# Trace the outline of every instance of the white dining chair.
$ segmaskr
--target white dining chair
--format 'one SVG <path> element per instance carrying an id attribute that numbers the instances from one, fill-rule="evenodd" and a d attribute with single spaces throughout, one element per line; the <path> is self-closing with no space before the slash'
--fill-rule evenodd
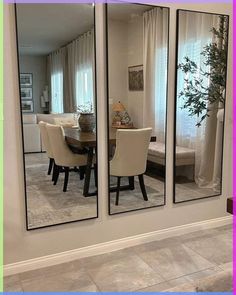
<path id="1" fill-rule="evenodd" d="M 54 164 L 54 158 L 52 150 L 49 139 L 46 127 L 47 123 L 42 121 L 40 121 L 38 125 L 39 125 L 40 132 L 42 144 L 44 149 L 45 149 L 47 155 L 49 159 L 48 175 L 50 175 Z"/>
<path id="2" fill-rule="evenodd" d="M 117 177 L 116 203 L 117 206 L 119 202 L 120 181 L 122 177 L 129 177 L 129 179 L 137 175 L 139 179 L 140 186 L 144 200 L 148 201 L 147 195 L 144 182 L 143 175 L 146 171 L 147 155 L 151 136 L 152 128 L 144 128 L 142 129 L 134 129 L 126 130 L 118 129 L 116 135 L 116 147 L 114 156 L 110 162 L 110 175 Z"/>
<path id="3" fill-rule="evenodd" d="M 65 174 L 63 190 L 65 192 L 67 191 L 67 187 L 68 183 L 70 167 L 81 167 L 86 166 L 87 162 L 87 155 L 83 154 L 76 154 L 71 151 L 67 144 L 65 140 L 63 129 L 61 126 L 54 125 L 50 124 L 47 124 L 46 126 L 52 150 L 54 156 L 55 176 L 54 181 L 54 185 L 56 185 L 59 176 L 60 170 L 64 169 Z"/>

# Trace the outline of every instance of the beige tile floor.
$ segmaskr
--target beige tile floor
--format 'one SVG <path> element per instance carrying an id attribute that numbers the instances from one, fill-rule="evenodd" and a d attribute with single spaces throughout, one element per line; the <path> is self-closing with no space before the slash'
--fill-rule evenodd
<path id="1" fill-rule="evenodd" d="M 39 291 L 68 291 L 86 292 L 113 291 L 130 291 L 153 292 L 169 291 L 182 292 L 186 291 L 190 292 L 195 290 L 196 282 L 201 279 L 230 270 L 232 271 L 232 225 L 192 233 L 145 244 L 109 253 L 82 259 L 59 265 L 6 277 L 4 280 L 4 291 L 26 291 L 30 292 Z"/>

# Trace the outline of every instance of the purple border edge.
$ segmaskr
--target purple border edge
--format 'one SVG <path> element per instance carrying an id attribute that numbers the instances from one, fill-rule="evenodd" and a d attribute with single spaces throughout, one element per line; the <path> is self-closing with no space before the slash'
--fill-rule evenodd
<path id="1" fill-rule="evenodd" d="M 160 1 L 154 0 L 147 1 L 149 0 L 126 1 L 122 0 L 125 2 L 132 3 L 153 3 L 158 4 L 158 2 L 169 4 L 167 3 L 228 3 L 233 3 L 233 17 L 236 13 L 236 3 L 235 5 L 236 0 L 230 1 L 232 0 L 164 0 Z M 112 0 L 93 0 L 95 1 L 89 0 L 3 0 L 4 3 L 66 3 L 64 4 L 71 3 L 116 3 L 120 1 Z M 236 102 L 234 86 L 233 87 L 233 145 L 233 202 L 236 194 L 236 157 L 235 155 L 236 151 L 236 119 L 234 115 L 236 112 Z M 236 232 L 235 234 L 236 226 L 236 219 L 235 215 L 236 213 L 236 209 L 233 205 L 233 275 L 236 268 L 236 251 L 235 247 L 236 243 Z M 235 33 L 236 21 L 234 16 L 233 19 L 233 53 L 236 47 L 236 31 Z M 234 80 L 236 68 L 236 62 L 233 54 L 233 78 Z M 233 276 L 233 291 L 236 295 L 236 276 Z"/>
<path id="2" fill-rule="evenodd" d="M 119 3 L 119 1 L 113 0 L 64 0 L 4 0 L 4 3 L 66 3 L 64 4 L 73 3 Z M 172 3 L 206 3 L 229 3 L 229 4 L 234 2 L 234 0 L 164 0 L 160 1 L 156 0 L 149 0 L 151 1 L 145 0 L 136 0 L 138 1 L 132 0 L 124 0 L 121 2 L 133 3 L 137 3 L 135 4 L 141 3 L 145 3 L 149 4 L 153 3 L 154 4 L 158 4 L 158 1 L 160 4 L 167 3 L 165 4 Z"/>
<path id="3" fill-rule="evenodd" d="M 236 114 L 236 104 L 235 93 L 234 82 L 233 84 L 233 96 L 232 94 L 233 102 L 233 115 L 232 113 L 233 119 L 233 197 L 233 248 L 233 293 L 236 294 L 236 278 L 235 274 L 236 264 L 236 231 L 235 233 L 236 227 L 236 216 L 235 218 L 236 210 L 235 206 L 236 184 L 236 154 L 236 124 L 236 118 L 234 114 Z M 234 0 L 233 3 L 233 82 L 234 80 L 236 68 L 236 63 L 234 55 L 234 52 L 236 44 L 236 31 L 235 33 L 236 21 L 235 17 L 236 11 L 236 0 Z"/>

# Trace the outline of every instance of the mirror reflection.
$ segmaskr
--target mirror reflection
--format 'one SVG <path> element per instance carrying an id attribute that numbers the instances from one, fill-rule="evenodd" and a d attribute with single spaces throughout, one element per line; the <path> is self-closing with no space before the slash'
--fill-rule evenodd
<path id="1" fill-rule="evenodd" d="M 165 162 L 166 106 L 167 84 L 168 44 L 168 25 L 169 9 L 147 5 L 129 4 L 107 4 L 107 30 L 108 66 L 109 144 L 110 177 L 109 182 L 110 195 L 109 200 L 109 214 L 114 214 L 165 205 Z"/>
<path id="2" fill-rule="evenodd" d="M 94 34 L 94 8 L 92 4 L 16 4 L 16 10 L 18 39 L 20 94 L 23 129 L 26 186 L 27 230 L 64 223 L 97 217 L 97 195 L 96 138 L 96 123 L 95 69 Z"/>
<path id="3" fill-rule="evenodd" d="M 223 149 L 224 115 L 227 63 L 228 31 L 228 16 L 190 11 L 179 10 L 177 15 L 178 19 L 178 48 L 177 71 L 176 115 L 175 154 L 175 193 L 174 202 L 181 202 L 213 196 L 220 195 L 222 187 L 222 163 Z"/>

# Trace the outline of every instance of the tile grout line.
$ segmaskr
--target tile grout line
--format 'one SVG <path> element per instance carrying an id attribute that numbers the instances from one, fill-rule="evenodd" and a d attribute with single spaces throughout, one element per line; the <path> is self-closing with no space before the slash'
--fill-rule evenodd
<path id="1" fill-rule="evenodd" d="M 186 244 L 181 242 L 178 244 L 183 246 L 183 245 L 187 248 L 189 249 L 198 255 L 202 258 L 206 260 L 208 263 L 212 264 L 212 267 L 209 267 L 195 272 L 191 273 L 178 277 L 174 278 L 170 280 L 167 280 L 159 273 L 154 269 L 153 269 L 151 265 L 149 265 L 146 261 L 145 262 L 142 258 L 137 252 L 134 248 L 134 251 L 139 258 L 146 264 L 157 274 L 162 278 L 165 280 L 162 282 L 170 282 L 172 280 L 178 279 L 187 276 L 198 273 L 202 271 L 204 271 L 210 269 L 214 267 L 219 267 L 219 265 L 214 263 L 213 263 L 189 247 L 185 245 Z M 154 283 L 153 287 L 155 285 Z M 167 248 L 169 247 L 164 247 Z"/>
<path id="2" fill-rule="evenodd" d="M 95 285 L 99 292 L 101 292 L 100 288 L 98 286 L 90 274 L 88 270 L 85 266 L 82 266 L 83 269 L 90 279 L 93 284 Z M 76 261 L 84 259 L 85 258 L 79 258 L 81 259 L 77 259 L 73 261 L 71 261 L 71 262 L 73 266 L 73 267 L 75 270 L 76 272 L 76 268 L 74 264 L 74 261 Z"/>
<path id="3" fill-rule="evenodd" d="M 130 255 L 134 255 L 137 257 L 147 266 L 156 274 L 160 276 L 160 278 L 164 280 L 158 283 L 149 285 L 145 287 L 136 289 L 137 290 L 133 290 L 133 292 L 158 285 L 162 283 L 168 283 L 174 280 L 175 280 L 199 273 L 203 271 L 209 270 L 215 267 L 220 268 L 219 272 L 227 271 L 221 266 L 225 263 L 221 264 L 213 263 L 204 257 L 199 253 L 197 251 L 186 245 L 186 240 L 185 242 L 177 239 L 177 243 L 175 243 L 185 247 L 195 253 L 202 258 L 211 264 L 213 265 L 204 269 L 200 270 L 174 278 L 170 280 L 167 280 L 164 278 L 154 269 L 141 257 L 135 248 L 136 246 L 126 248 L 124 248 L 128 250 L 128 254 Z M 83 266 L 85 272 L 88 276 L 93 284 L 95 285 L 99 292 L 101 292 L 95 281 L 94 281 L 86 267 L 87 266 Z M 72 272 L 76 272 L 76 268 L 74 262 L 74 261 L 78 260 L 82 260 L 81 259 L 77 259 L 73 261 L 71 261 L 72 265 Z M 24 291 L 23 285 L 22 282 L 22 278 L 21 280 L 19 276 L 19 281 L 21 289 Z M 45 278 L 45 274 L 46 273 L 42 272 L 42 277 L 40 278 Z M 188 281 L 190 282 L 185 282 L 191 284 L 194 282 Z M 207 278 L 209 276 L 208 275 L 203 277 L 203 278 Z M 167 246 L 165 247 L 161 247 L 164 248 L 170 248 Z M 217 236 L 221 234 L 220 231 L 218 235 L 217 233 Z M 176 286 L 179 286 L 183 284 L 180 284 Z M 150 243 L 145 243 L 148 244 Z M 134 248 L 133 250 L 131 249 Z M 103 255 L 105 254 L 100 254 Z"/>
<path id="4" fill-rule="evenodd" d="M 189 249 L 194 252 L 201 257 L 210 263 L 214 265 L 212 266 L 218 266 L 218 268 L 220 264 L 218 264 L 214 262 L 209 261 L 208 259 L 201 255 L 198 251 L 191 248 L 190 246 L 186 245 L 185 241 L 184 243 L 183 241 L 183 245 Z M 210 237 L 206 238 L 209 239 L 209 238 Z"/>

